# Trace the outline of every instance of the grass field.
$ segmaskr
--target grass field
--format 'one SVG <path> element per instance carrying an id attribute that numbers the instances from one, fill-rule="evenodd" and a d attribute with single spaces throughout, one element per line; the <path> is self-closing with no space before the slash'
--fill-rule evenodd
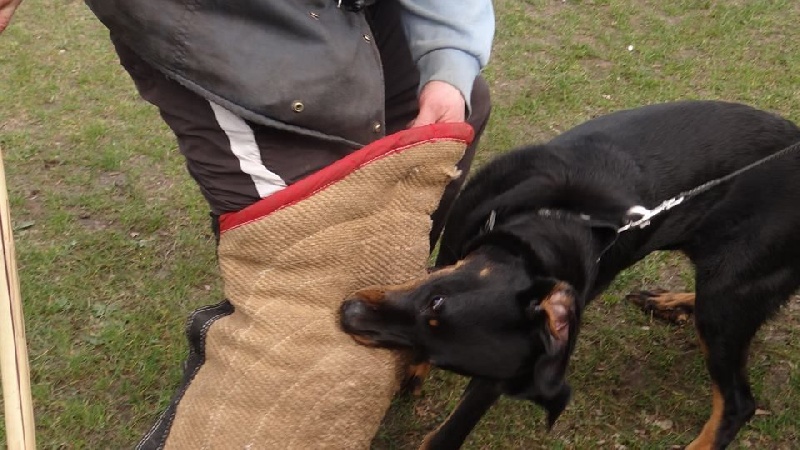
<path id="1" fill-rule="evenodd" d="M 204 204 L 157 112 L 138 98 L 131 83 L 117 63 L 105 31 L 79 0 L 25 0 L 11 27 L 0 38 L 0 144 L 5 157 L 29 339 L 39 449 L 130 448 L 165 405 L 179 379 L 186 346 L 182 336 L 185 317 L 192 309 L 220 300 L 221 288 Z M 622 108 L 675 99 L 706 98 L 746 102 L 800 121 L 800 3 L 792 0 L 601 0 L 591 1 L 497 0 L 498 30 L 492 65 L 486 72 L 494 98 L 493 117 L 483 141 L 478 162 L 517 145 L 542 140 L 598 114 Z M 653 321 L 622 300 L 626 292 L 642 287 L 692 289 L 692 273 L 683 258 L 657 253 L 625 273 L 588 312 L 569 376 L 576 395 L 554 430 L 547 434 L 542 413 L 533 406 L 504 398 L 479 425 L 465 447 L 472 449 L 662 449 L 687 443 L 698 433 L 710 411 L 710 391 L 692 326 L 675 327 Z M 761 331 L 752 347 L 751 372 L 760 412 L 741 433 L 733 448 L 792 449 L 800 438 L 800 301 L 795 297 L 780 316 Z M 375 449 L 411 449 L 448 414 L 465 382 L 461 378 L 436 371 L 419 399 L 398 398 L 374 442 Z"/>

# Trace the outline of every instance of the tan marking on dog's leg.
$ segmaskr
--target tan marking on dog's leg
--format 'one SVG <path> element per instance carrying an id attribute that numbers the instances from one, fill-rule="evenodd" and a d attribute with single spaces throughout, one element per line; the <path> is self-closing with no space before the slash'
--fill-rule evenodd
<path id="1" fill-rule="evenodd" d="M 479 276 L 482 278 L 488 277 L 491 273 L 491 268 L 489 267 L 485 267 L 479 272 Z"/>
<path id="2" fill-rule="evenodd" d="M 695 304 L 695 293 L 676 293 L 666 292 L 668 293 L 661 294 L 651 299 L 655 307 L 662 309 L 673 309 L 679 307 L 685 307 L 694 308 Z"/>
<path id="3" fill-rule="evenodd" d="M 724 409 L 724 399 L 717 385 L 712 380 L 712 412 L 710 417 L 705 424 L 701 432 L 686 448 L 686 450 L 712 450 L 719 426 L 721 422 Z M 700 334 L 699 330 L 696 330 L 701 350 L 706 360 L 709 354 L 709 350 L 707 345 Z"/>
<path id="4" fill-rule="evenodd" d="M 443 448 L 460 448 L 476 425 L 501 395 L 501 388 L 498 382 L 485 379 L 472 378 L 459 399 L 458 403 L 445 420 L 433 431 L 423 439 L 420 449 L 439 450 Z"/>
<path id="5" fill-rule="evenodd" d="M 694 309 L 695 303 L 695 293 L 675 293 L 659 290 L 654 291 L 643 291 L 629 294 L 625 297 L 638 306 L 645 312 L 663 320 L 674 323 L 681 324 L 688 321 Z"/>
<path id="6" fill-rule="evenodd" d="M 427 434 L 420 445 L 419 450 L 435 450 L 430 447 L 432 438 L 437 435 L 445 424 L 449 423 L 448 422 L 459 408 L 464 400 L 463 396 L 462 398 L 451 412 L 451 414 L 434 430 Z"/>
<path id="7" fill-rule="evenodd" d="M 434 435 L 435 435 L 438 430 L 438 427 L 437 429 L 427 435 L 426 435 L 418 449 L 421 450 L 431 450 L 430 443 L 430 441 Z"/>
<path id="8" fill-rule="evenodd" d="M 716 384 L 712 384 L 712 412 L 710 417 L 704 426 L 701 432 L 686 448 L 688 450 L 713 450 L 716 438 L 722 418 L 724 409 L 724 399 Z"/>
<path id="9" fill-rule="evenodd" d="M 416 397 L 420 396 L 422 392 L 422 387 L 426 378 L 429 374 L 432 366 L 429 362 L 424 362 L 417 364 L 412 364 L 408 367 L 406 381 L 411 394 Z"/>

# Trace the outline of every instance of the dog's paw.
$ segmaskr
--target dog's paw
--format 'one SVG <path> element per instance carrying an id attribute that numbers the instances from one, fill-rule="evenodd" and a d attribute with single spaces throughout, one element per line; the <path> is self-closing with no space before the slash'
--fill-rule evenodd
<path id="1" fill-rule="evenodd" d="M 680 325 L 687 323 L 691 318 L 694 309 L 695 293 L 674 293 L 661 289 L 656 289 L 649 291 L 645 290 L 631 293 L 626 296 L 627 300 L 635 304 L 647 314 L 673 324 Z"/>

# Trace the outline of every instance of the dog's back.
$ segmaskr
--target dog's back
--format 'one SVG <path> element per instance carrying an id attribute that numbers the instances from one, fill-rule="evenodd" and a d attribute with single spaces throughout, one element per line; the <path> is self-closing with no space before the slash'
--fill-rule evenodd
<path id="1" fill-rule="evenodd" d="M 575 162 L 594 149 L 583 145 L 586 141 L 606 142 L 616 150 L 628 155 L 646 177 L 642 181 L 645 185 L 651 180 L 658 180 L 658 186 L 652 190 L 652 201 L 662 200 L 709 180 L 721 177 L 784 148 L 800 140 L 800 129 L 793 123 L 776 115 L 741 104 L 713 101 L 685 101 L 651 105 L 613 113 L 581 124 L 554 138 L 549 144 L 575 150 Z M 799 153 L 782 161 L 783 164 L 800 161 Z"/>

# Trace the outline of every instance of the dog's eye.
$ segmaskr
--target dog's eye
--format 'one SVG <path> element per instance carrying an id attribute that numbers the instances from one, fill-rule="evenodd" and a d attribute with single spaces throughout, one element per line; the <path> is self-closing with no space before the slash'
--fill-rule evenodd
<path id="1" fill-rule="evenodd" d="M 444 296 L 434 296 L 431 300 L 430 304 L 429 308 L 430 306 L 431 311 L 435 312 L 439 312 L 443 309 L 445 299 Z"/>
<path id="2" fill-rule="evenodd" d="M 440 324 L 440 313 L 443 309 L 445 297 L 440 295 L 437 295 L 430 298 L 429 302 L 426 305 L 421 311 L 421 317 L 426 320 L 429 326 L 436 327 Z"/>
<path id="3" fill-rule="evenodd" d="M 428 325 L 431 327 L 437 327 L 440 325 L 439 314 L 444 306 L 444 302 L 445 298 L 442 296 L 434 296 L 431 300 L 429 304 L 429 309 L 431 313 L 428 319 Z"/>
<path id="4" fill-rule="evenodd" d="M 426 307 L 423 311 L 423 316 L 427 322 L 430 327 L 435 327 L 439 326 L 440 322 L 440 313 L 444 305 L 444 297 L 439 295 L 438 295 L 431 298 Z"/>

